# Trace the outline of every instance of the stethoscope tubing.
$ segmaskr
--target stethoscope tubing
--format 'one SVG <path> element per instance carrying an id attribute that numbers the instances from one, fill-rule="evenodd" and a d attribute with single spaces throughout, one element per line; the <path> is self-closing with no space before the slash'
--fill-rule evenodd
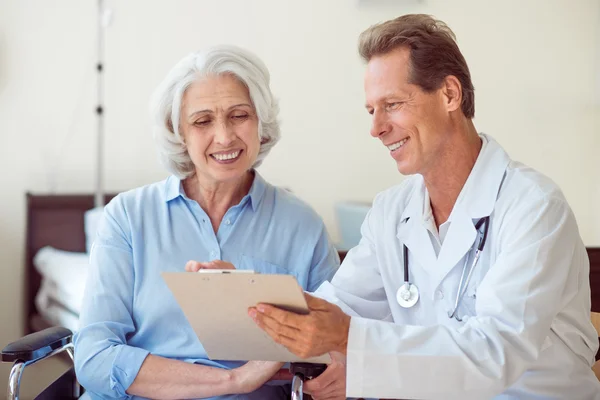
<path id="1" fill-rule="evenodd" d="M 457 311 L 465 294 L 473 273 L 485 246 L 487 240 L 489 224 L 489 216 L 481 218 L 476 224 L 475 227 L 479 237 L 479 231 L 482 225 L 484 225 L 484 231 L 476 250 L 473 260 L 465 281 L 464 278 L 469 257 L 466 258 L 461 275 L 454 306 L 452 311 L 448 313 L 449 318 L 456 318 L 459 322 L 463 320 L 457 316 Z M 408 249 L 405 244 L 403 247 L 404 275 L 404 283 L 405 287 L 410 287 L 408 253 Z"/>

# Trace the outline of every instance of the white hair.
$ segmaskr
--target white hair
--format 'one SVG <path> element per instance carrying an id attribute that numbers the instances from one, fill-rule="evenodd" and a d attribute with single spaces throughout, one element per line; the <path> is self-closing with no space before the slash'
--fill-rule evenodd
<path id="1" fill-rule="evenodd" d="M 190 54 L 176 64 L 153 94 L 150 110 L 153 121 L 153 133 L 158 146 L 159 157 L 162 163 L 172 174 L 182 179 L 194 174 L 195 169 L 180 131 L 180 115 L 182 99 L 187 89 L 196 81 L 211 75 L 231 74 L 248 88 L 250 97 L 258 118 L 258 136 L 261 144 L 257 158 L 252 168 L 258 167 L 272 148 L 280 140 L 280 131 L 278 119 L 279 106 L 270 89 L 270 74 L 264 63 L 254 54 L 244 49 L 229 45 L 221 45 Z"/>

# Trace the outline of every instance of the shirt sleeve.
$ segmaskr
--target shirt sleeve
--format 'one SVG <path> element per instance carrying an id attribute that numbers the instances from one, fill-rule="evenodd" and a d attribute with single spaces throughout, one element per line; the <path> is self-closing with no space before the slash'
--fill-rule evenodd
<path id="1" fill-rule="evenodd" d="M 575 220 L 565 201 L 560 198 L 529 202 L 507 219 L 499 233 L 500 253 L 478 288 L 475 317 L 470 317 L 461 328 L 452 328 L 444 325 L 422 326 L 402 325 L 353 317 L 351 322 L 347 352 L 347 393 L 352 396 L 368 396 L 404 398 L 491 398 L 501 393 L 515 382 L 539 356 L 553 320 L 561 308 L 567 278 L 573 269 L 583 265 L 582 247 Z"/>
<path id="2" fill-rule="evenodd" d="M 373 207 L 367 214 L 361 228 L 361 240 L 357 246 L 349 250 L 340 267 L 331 281 L 326 281 L 316 290 L 315 295 L 337 305 L 348 315 L 383 320 L 391 320 L 391 313 L 379 268 L 377 259 L 372 226 L 376 224 L 377 202 L 375 202 Z"/>
<path id="3" fill-rule="evenodd" d="M 74 336 L 76 374 L 81 385 L 88 391 L 106 398 L 123 399 L 132 398 L 125 392 L 136 377 L 141 366 L 149 352 L 143 349 L 127 345 L 127 337 L 136 331 L 132 318 L 134 277 L 133 257 L 127 215 L 118 197 L 105 207 L 104 216 L 90 254 L 90 268 L 80 316 L 80 329 Z"/>
<path id="4" fill-rule="evenodd" d="M 321 232 L 313 253 L 307 291 L 311 292 L 317 289 L 323 282 L 331 280 L 338 268 L 340 263 L 339 254 L 330 239 L 324 224 L 321 226 Z"/>

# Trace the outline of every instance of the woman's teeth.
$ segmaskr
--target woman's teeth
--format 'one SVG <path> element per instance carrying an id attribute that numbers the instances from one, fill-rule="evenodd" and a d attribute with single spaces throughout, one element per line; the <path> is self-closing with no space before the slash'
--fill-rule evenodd
<path id="1" fill-rule="evenodd" d="M 399 142 L 391 144 L 392 145 L 387 146 L 390 151 L 393 151 L 399 148 L 405 144 L 408 139 L 407 137 Z"/>
<path id="2" fill-rule="evenodd" d="M 238 151 L 226 154 L 213 154 L 212 156 L 216 159 L 220 161 L 223 161 L 237 158 L 239 156 L 240 152 L 240 150 L 238 150 Z"/>

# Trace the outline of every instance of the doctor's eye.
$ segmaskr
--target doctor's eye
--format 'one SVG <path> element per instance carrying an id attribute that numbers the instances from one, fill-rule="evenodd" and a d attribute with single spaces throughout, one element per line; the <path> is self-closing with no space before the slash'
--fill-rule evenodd
<path id="1" fill-rule="evenodd" d="M 399 108 L 403 105 L 403 102 L 394 102 L 386 104 L 386 109 L 391 111 L 395 110 Z"/>

